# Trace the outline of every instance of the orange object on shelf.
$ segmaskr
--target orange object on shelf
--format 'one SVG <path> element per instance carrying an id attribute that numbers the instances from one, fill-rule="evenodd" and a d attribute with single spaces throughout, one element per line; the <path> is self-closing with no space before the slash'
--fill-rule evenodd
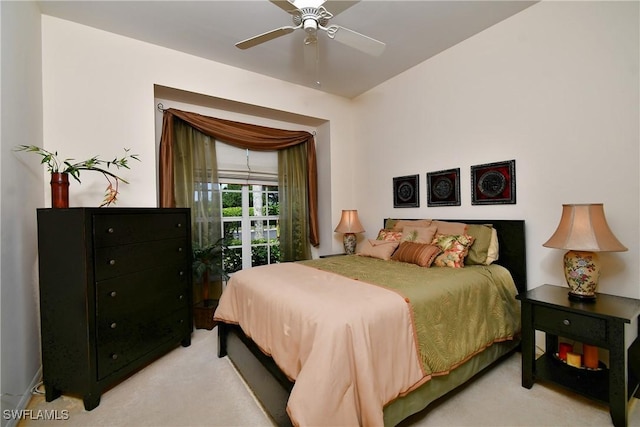
<path id="1" fill-rule="evenodd" d="M 584 366 L 587 368 L 597 369 L 599 366 L 598 347 L 586 344 L 583 344 L 583 350 Z"/>

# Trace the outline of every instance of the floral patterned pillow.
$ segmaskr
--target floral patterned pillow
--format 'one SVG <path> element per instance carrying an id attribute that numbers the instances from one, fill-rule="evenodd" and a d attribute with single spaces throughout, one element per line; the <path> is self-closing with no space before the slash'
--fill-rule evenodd
<path id="1" fill-rule="evenodd" d="M 466 234 L 458 235 L 451 235 L 437 234 L 431 243 L 439 247 L 443 252 L 434 260 L 433 265 L 440 267 L 460 268 L 464 267 L 464 259 L 468 253 L 470 247 L 473 243 L 474 237 Z"/>
<path id="2" fill-rule="evenodd" d="M 394 241 L 401 241 L 403 235 L 401 231 L 397 231 L 385 229 L 381 229 L 378 234 L 377 239 L 377 240 Z"/>

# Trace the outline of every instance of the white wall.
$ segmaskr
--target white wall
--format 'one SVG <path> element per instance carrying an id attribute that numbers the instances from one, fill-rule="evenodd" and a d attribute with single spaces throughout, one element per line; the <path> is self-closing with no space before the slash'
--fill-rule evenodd
<path id="1" fill-rule="evenodd" d="M 203 95 L 245 106 L 250 110 L 268 109 L 279 115 L 286 113 L 309 117 L 319 123 L 330 122 L 331 126 L 325 126 L 318 129 L 331 134 L 318 135 L 318 143 L 331 144 L 330 149 L 318 149 L 330 155 L 331 173 L 320 171 L 319 182 L 321 197 L 327 198 L 321 206 L 325 211 L 320 221 L 337 224 L 343 200 L 352 200 L 352 186 L 334 186 L 334 182 L 343 182 L 344 164 L 353 150 L 351 102 L 346 99 L 241 70 L 207 60 L 48 16 L 43 16 L 43 90 L 45 147 L 81 159 L 97 154 L 107 157 L 117 155 L 125 147 L 140 155 L 141 163 L 132 163 L 132 170 L 123 172 L 123 177 L 131 182 L 123 187 L 118 206 L 156 206 L 157 182 L 154 86 L 160 86 Z M 106 183 L 99 174 L 84 174 L 82 185 L 71 184 L 70 206 L 94 206 L 99 205 Z M 327 226 L 321 229 L 321 254 L 340 247 L 340 241 Z"/>
<path id="2" fill-rule="evenodd" d="M 30 397 L 29 390 L 39 378 L 40 357 L 37 276 L 36 209 L 41 206 L 41 202 L 44 197 L 43 172 L 38 159 L 25 157 L 13 152 L 13 147 L 20 144 L 42 144 L 41 62 L 40 41 L 40 12 L 34 4 L 29 2 L 0 2 L 1 38 L 1 78 L 0 189 L 0 249 L 1 349 L 0 354 L 1 375 L 2 411 L 24 406 Z M 17 420 L 7 420 L 3 415 L 2 426 L 15 424 Z"/>
<path id="3" fill-rule="evenodd" d="M 610 227 L 627 248 L 629 252 L 601 254 L 603 268 L 599 291 L 632 297 L 640 297 L 639 249 L 640 233 L 639 116 L 639 2 L 550 2 L 544 1 L 382 84 L 357 99 L 359 158 L 355 165 L 354 186 L 367 237 L 374 238 L 383 217 L 486 218 L 526 219 L 529 289 L 545 283 L 565 284 L 562 269 L 563 251 L 541 247 L 558 225 L 562 203 L 603 202 Z M 470 165 L 516 159 L 517 205 L 471 206 Z M 426 208 L 426 172 L 461 167 L 461 207 Z M 420 208 L 392 209 L 392 177 L 420 173 Z"/>

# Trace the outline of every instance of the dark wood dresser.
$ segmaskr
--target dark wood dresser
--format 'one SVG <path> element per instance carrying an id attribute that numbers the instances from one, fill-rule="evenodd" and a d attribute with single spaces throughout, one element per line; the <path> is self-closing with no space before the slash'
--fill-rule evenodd
<path id="1" fill-rule="evenodd" d="M 46 401 L 52 401 L 63 393 L 82 396 L 86 411 L 98 406 L 103 391 L 178 345 L 189 346 L 193 327 L 191 267 L 191 229 L 189 209 L 127 208 L 71 208 L 67 209 L 38 209 L 39 276 L 43 378 Z"/>

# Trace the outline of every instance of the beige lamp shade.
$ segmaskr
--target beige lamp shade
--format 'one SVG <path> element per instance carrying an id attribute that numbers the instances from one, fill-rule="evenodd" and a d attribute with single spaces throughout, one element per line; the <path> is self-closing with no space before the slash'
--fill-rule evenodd
<path id="1" fill-rule="evenodd" d="M 355 253 L 357 240 L 355 234 L 356 233 L 361 233 L 365 231 L 358 217 L 357 210 L 342 210 L 342 215 L 340 221 L 335 230 L 335 232 L 343 233 L 343 244 L 345 252 L 348 256 Z"/>
<path id="2" fill-rule="evenodd" d="M 597 252 L 627 251 L 626 247 L 620 243 L 609 228 L 604 213 L 603 204 L 564 204 L 559 225 L 555 232 L 543 246 L 548 247 L 568 250 L 565 254 L 563 263 L 565 278 L 570 289 L 569 298 L 580 301 L 595 301 L 601 266 Z"/>
<path id="3" fill-rule="evenodd" d="M 365 231 L 362 225 L 359 220 L 357 210 L 342 210 L 342 215 L 340 221 L 335 230 L 335 232 L 344 233 L 361 233 Z"/>
<path id="4" fill-rule="evenodd" d="M 627 251 L 628 249 L 618 240 L 610 229 L 606 220 L 602 203 L 598 204 L 564 204 L 561 219 L 556 231 L 543 246 L 551 248 L 597 252 L 608 252 Z"/>

